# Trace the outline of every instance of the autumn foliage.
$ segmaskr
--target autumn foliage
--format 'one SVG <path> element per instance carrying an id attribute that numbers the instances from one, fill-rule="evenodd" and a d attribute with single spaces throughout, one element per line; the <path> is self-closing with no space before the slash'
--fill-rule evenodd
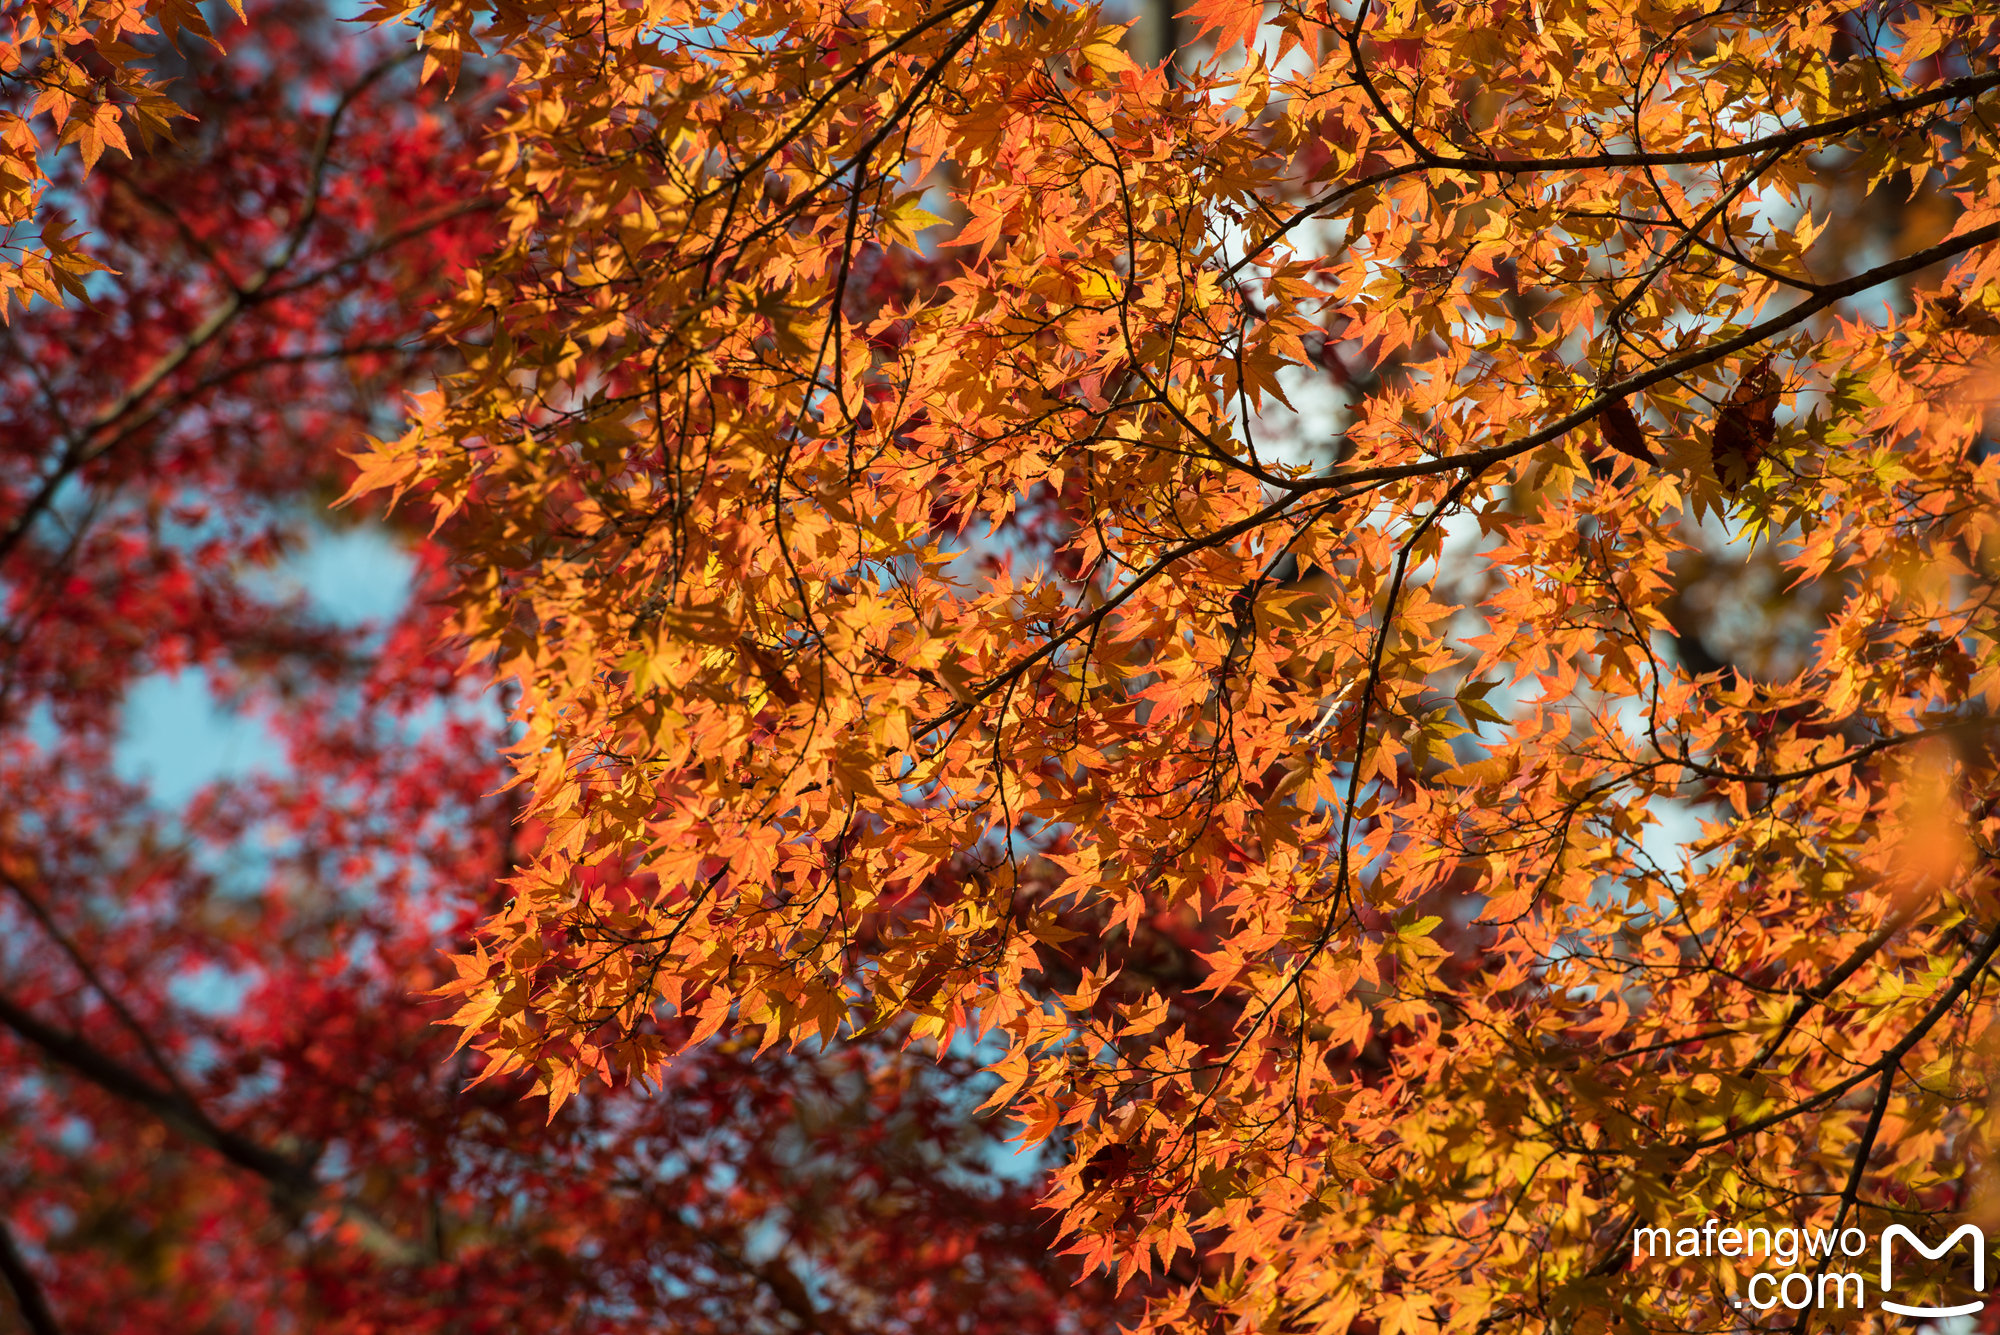
<path id="1" fill-rule="evenodd" d="M 415 593 L 388 622 L 332 618 L 282 577 L 288 562 L 371 530 L 326 534 L 327 506 L 353 479 L 340 450 L 398 423 L 401 398 L 451 364 L 424 312 L 496 237 L 470 160 L 508 93 L 495 65 L 464 69 L 454 93 L 423 85 L 407 41 L 346 25 L 309 0 L 273 0 L 224 32 L 229 53 L 148 47 L 189 121 L 151 152 L 51 158 L 52 186 L 96 262 L 87 302 L 19 307 L 0 343 L 0 925 L 0 1329 L 51 1332 L 749 1332 L 1104 1330 L 1108 1284 L 1081 1287 L 1024 1172 L 1003 1176 L 1005 1124 L 969 1118 L 978 1064 L 903 1065 L 895 1036 L 757 1062 L 746 1046 L 712 1043 L 653 1089 L 571 1102 L 553 1122 L 517 1081 L 466 1087 L 480 1067 L 416 994 L 452 976 L 442 957 L 506 897 L 497 884 L 542 836 L 503 785 L 504 714 L 442 635 L 443 549 L 405 530 Z M 134 690 L 176 672 L 267 724 L 276 758 L 170 804 L 120 760 Z"/>
<path id="2" fill-rule="evenodd" d="M 88 338 L 150 336 L 174 362 L 156 379 L 41 393 L 73 407 L 16 436 L 7 596 L 60 577 L 176 611 L 176 654 L 284 696 L 296 774 L 195 811 L 183 847 L 232 848 L 271 820 L 290 833 L 230 943 L 273 981 L 217 1027 L 259 1061 L 155 1053 L 147 1028 L 84 965 L 190 936 L 182 972 L 222 950 L 198 858 L 152 887 L 113 808 L 80 770 L 16 832 L 20 910 L 57 942 L 56 877 L 105 897 L 89 948 L 39 953 L 9 1029 L 97 1099 L 135 1103 L 60 1047 L 102 1027 L 168 1127 L 269 1184 L 275 1243 L 217 1252 L 349 1320 L 502 1328 L 1355 1330 L 1360 1335 L 1736 1328 L 1731 1272 L 1629 1264 L 1635 1225 L 1717 1214 L 1828 1227 L 2000 1216 L 1988 1179 L 1992 966 L 1999 944 L 2000 440 L 2000 13 L 1959 2 L 1608 6 L 1556 0 L 1189 4 L 1170 60 L 1143 65 L 1121 14 L 1001 0 L 379 2 L 376 64 L 256 113 L 292 149 L 291 195 L 140 240 L 21 251 L 19 284 L 99 299 L 14 320 L 34 367 L 116 374 Z M 230 602 L 147 601 L 130 562 L 181 560 L 155 517 L 192 496 L 296 497 L 301 477 L 408 526 L 426 593 L 388 638 L 260 641 Z M 143 613 L 75 595 L 9 624 L 24 693 L 6 723 L 32 758 L 31 698 L 101 770 L 109 700 L 155 661 L 99 644 Z M 184 289 L 140 303 L 155 252 L 200 257 L 262 389 L 241 387 Z M 87 198 L 109 230 L 127 178 L 234 170 L 224 156 L 139 158 L 29 200 Z M 309 102 L 321 125 L 379 106 L 381 140 L 342 156 L 285 109 Z M 136 124 L 164 118 L 114 52 L 80 64 Z M 333 163 L 353 164 L 346 253 L 314 220 Z M 172 420 L 209 444 L 183 475 L 160 466 Z M 322 1244 L 381 1291 L 328 1298 Z M 99 496 L 105 558 L 56 515 Z M 235 445 L 225 400 L 278 431 Z M 284 926 L 315 893 L 336 902 L 309 932 Z M 76 846 L 100 861 L 61 873 L 40 849 Z M 137 1150 L 127 1172 L 192 1192 Z M 94 696 L 63 674 L 107 661 Z M 254 560 L 249 526 L 214 540 Z"/>

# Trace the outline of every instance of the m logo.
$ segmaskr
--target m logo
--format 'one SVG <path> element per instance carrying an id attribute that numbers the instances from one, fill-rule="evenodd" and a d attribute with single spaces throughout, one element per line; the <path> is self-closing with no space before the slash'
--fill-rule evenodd
<path id="1" fill-rule="evenodd" d="M 1963 1225 L 1935 1248 L 1929 1247 L 1907 1227 L 1897 1224 L 1887 1228 L 1882 1235 L 1880 1285 L 1884 1294 L 1892 1290 L 1891 1243 L 1899 1236 L 1907 1240 L 1926 1259 L 1935 1260 L 1941 1258 L 1962 1239 L 1970 1237 L 1973 1245 L 1973 1278 L 1975 1291 L 1984 1292 L 1985 1245 L 1983 1231 L 1971 1224 Z M 1933 1318 L 1969 1315 L 1984 1308 L 1984 1300 L 1942 1308 L 1909 1306 L 1884 1299 L 1881 1303 L 1883 1310 L 1907 1316 Z"/>

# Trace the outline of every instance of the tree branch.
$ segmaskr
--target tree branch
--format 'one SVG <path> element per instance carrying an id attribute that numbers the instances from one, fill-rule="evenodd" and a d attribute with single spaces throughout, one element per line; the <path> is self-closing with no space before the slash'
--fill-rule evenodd
<path id="1" fill-rule="evenodd" d="M 1416 463 L 1354 469 L 1298 479 L 1288 484 L 1296 493 L 1409 479 L 1469 469 L 1478 472 L 1542 446 L 1596 419 L 1603 409 L 1639 391 L 1751 347 L 1814 316 L 1847 297 L 1959 255 L 2000 238 L 2000 222 L 1971 231 L 1841 281 L 1824 285 L 1815 297 L 1740 332 L 1607 385 L 1582 407 L 1516 441 L 1465 454 L 1449 455 Z"/>
<path id="2" fill-rule="evenodd" d="M 115 1096 L 146 1109 L 178 1133 L 270 1183 L 281 1207 L 297 1213 L 323 1200 L 359 1228 L 361 1244 L 372 1253 L 394 1263 L 409 1264 L 421 1259 L 421 1250 L 399 1237 L 364 1206 L 350 1199 L 332 1198 L 315 1177 L 312 1166 L 217 1125 L 194 1101 L 159 1088 L 79 1036 L 45 1024 L 5 995 L 0 993 L 0 1023 L 52 1061 Z"/>
<path id="3" fill-rule="evenodd" d="M 230 294 L 193 329 L 108 404 L 104 405 L 81 431 L 71 436 L 54 467 L 42 478 L 31 497 L 0 536 L 0 562 L 10 555 L 70 476 L 107 454 L 126 434 L 96 445 L 91 443 L 99 433 L 119 422 L 171 375 L 224 330 L 244 310 L 257 301 L 266 285 L 292 263 L 316 219 L 324 191 L 326 165 L 341 119 L 361 94 L 395 67 L 415 57 L 415 51 L 378 63 L 345 92 L 324 121 L 313 151 L 304 206 L 279 249 L 249 282 L 238 286 L 222 271 L 231 288 Z"/>
<path id="4" fill-rule="evenodd" d="M 49 1059 L 122 1099 L 147 1109 L 182 1135 L 218 1153 L 221 1157 L 268 1180 L 286 1200 L 303 1205 L 317 1190 L 310 1167 L 219 1126 L 189 1099 L 153 1084 L 83 1038 L 45 1023 L 0 993 L 0 1022 Z"/>
<path id="5" fill-rule="evenodd" d="M 2000 237 L 2000 224 L 1995 222 L 1824 288 L 1814 298 L 1734 335 L 1611 383 L 1582 407 L 1516 441 L 1465 454 L 1444 456 L 1415 463 L 1351 469 L 1285 482 L 1289 494 L 1212 533 L 1177 544 L 1084 617 L 992 677 L 948 711 L 913 726 L 912 738 L 920 738 L 972 710 L 1022 673 L 1098 623 L 1177 561 L 1248 533 L 1284 515 L 1299 497 L 1334 488 L 1354 488 L 1462 471 L 1474 478 L 1494 465 L 1532 451 L 1596 419 L 1605 407 L 1634 393 L 1753 346 L 1833 306 L 1843 298 L 1954 257 Z"/>
<path id="6" fill-rule="evenodd" d="M 1916 916 L 1919 901 L 1911 901 L 1866 937 L 1846 959 L 1817 985 L 1798 998 L 1778 1029 L 1736 1074 L 1742 1079 L 1760 1068 L 1778 1052 L 1783 1043 L 1810 1010 L 1825 1000 L 1900 930 Z"/>
<path id="7" fill-rule="evenodd" d="M 41 1286 L 27 1265 L 10 1229 L 0 1219 L 0 1276 L 6 1280 L 24 1324 L 33 1335 L 62 1335 L 62 1331 L 49 1306 Z"/>
<path id="8" fill-rule="evenodd" d="M 39 897 L 17 878 L 0 869 L 0 879 L 25 905 L 47 935 L 61 948 L 84 979 L 127 1028 L 158 1073 L 167 1083 L 174 1094 L 191 1106 L 194 1098 L 148 1032 L 85 957 L 67 933 L 63 932 Z"/>
<path id="9" fill-rule="evenodd" d="M 1665 1148 L 1673 1153 L 1691 1153 L 1738 1141 L 1833 1101 L 1871 1079 L 1896 1069 L 1904 1058 L 1968 990 L 2000 948 L 2000 925 L 1994 926 L 1973 957 L 1948 988 L 1897 1044 L 1857 1073 L 1784 1110 L 1705 1139 L 1678 1142 Z M 1579 1149 L 1572 1151 L 1594 1156 L 1593 1151 Z"/>
<path id="10" fill-rule="evenodd" d="M 1616 152 L 1531 159 L 1507 160 L 1488 157 L 1442 157 L 1414 144 L 1420 161 L 1387 168 L 1360 179 L 1346 182 L 1318 200 L 1303 206 L 1293 217 L 1251 245 L 1223 272 L 1230 277 L 1264 253 L 1291 231 L 1355 194 L 1413 173 L 1437 170 L 1512 176 L 1580 170 L 1713 164 L 1795 148 L 1813 141 L 1838 136 L 1882 120 L 1949 101 L 1977 96 L 2000 86 L 2000 73 L 1952 79 L 1908 98 L 1892 98 L 1860 111 L 1735 145 L 1676 152 Z M 1363 76 L 1363 87 L 1374 94 Z"/>

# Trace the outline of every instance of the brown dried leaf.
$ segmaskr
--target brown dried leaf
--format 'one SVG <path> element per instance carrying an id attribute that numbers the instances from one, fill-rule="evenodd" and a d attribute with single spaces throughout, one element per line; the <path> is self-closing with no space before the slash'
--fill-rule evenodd
<path id="1" fill-rule="evenodd" d="M 1760 359 L 1745 374 L 1717 419 L 1713 435 L 1711 453 L 1715 474 L 1724 491 L 1734 497 L 1750 480 L 1775 438 L 1775 413 L 1781 388 L 1780 380 L 1771 372 L 1769 356 Z"/>
<path id="2" fill-rule="evenodd" d="M 1604 442 L 1621 453 L 1650 465 L 1658 462 L 1648 444 L 1646 435 L 1626 401 L 1621 399 L 1608 403 L 1597 417 Z"/>

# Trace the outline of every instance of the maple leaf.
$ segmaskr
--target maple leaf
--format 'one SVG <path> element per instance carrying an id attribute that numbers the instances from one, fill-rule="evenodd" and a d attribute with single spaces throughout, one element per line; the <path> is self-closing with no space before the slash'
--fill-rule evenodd
<path id="1" fill-rule="evenodd" d="M 1193 36 L 1198 39 L 1214 32 L 1217 52 L 1225 52 L 1236 46 L 1249 44 L 1262 20 L 1264 9 L 1260 0 L 1192 0 L 1180 12 L 1180 17 L 1193 21 Z"/>
<path id="2" fill-rule="evenodd" d="M 1069 1254 L 1145 1300 L 1147 1335 L 1363 1312 L 1390 1331 L 1735 1319 L 1666 1271 L 1603 1282 L 1634 1203 L 1686 1199 L 1702 1185 L 1774 1217 L 1916 1199 L 1973 1161 L 1954 1119 L 1990 1103 L 1982 1075 L 1954 1102 L 1911 1079 L 1987 1036 L 1962 1002 L 1994 951 L 1970 832 L 1914 859 L 1880 833 L 1881 812 L 1919 804 L 1968 829 L 1995 783 L 1979 701 L 2000 676 L 1988 562 L 2000 482 L 1980 433 L 2000 352 L 2000 203 L 1979 192 L 2000 166 L 1977 121 L 2000 35 L 1919 4 L 1856 82 L 1845 19 L 1820 10 L 1711 15 L 1697 31 L 1618 11 L 1391 0 L 1308 21 L 1231 0 L 1194 3 L 1166 68 L 1132 69 L 1100 12 L 999 4 L 663 8 L 610 21 L 569 0 L 533 0 L 518 23 L 455 0 L 425 8 L 427 58 L 443 67 L 488 50 L 534 74 L 494 116 L 483 184 L 506 226 L 467 262 L 439 334 L 458 359 L 406 433 L 362 452 L 369 486 L 430 509 L 458 640 L 515 698 L 517 792 L 541 839 L 510 910 L 479 929 L 503 994 L 474 1040 L 487 1061 L 562 1100 L 624 1043 L 698 1059 L 891 1044 L 893 1070 L 975 1049 L 992 1060 L 990 1112 L 1052 1155 L 1045 1196 Z M 1756 513 L 1733 551 L 1708 524 L 1773 455 L 1784 383 L 1811 389 L 1795 431 L 1819 449 Z M 1866 321 L 1828 314 L 1930 272 L 1954 295 Z M 1783 1076 L 1785 1091 L 1731 1125 L 1723 1094 Z M 1863 1143 L 1872 1124 L 1928 1140 L 1895 1161 Z M 1733 1169 L 1754 1148 L 1785 1168 L 1751 1186 Z M 1743 369 L 1709 426 L 1696 391 Z M 1915 757 L 1950 731 L 1950 782 Z M 1815 201 L 1796 224 L 1772 222 L 1778 195 Z"/>
<path id="3" fill-rule="evenodd" d="M 1713 469 L 1724 490 L 1733 497 L 1752 479 L 1759 463 L 1775 440 L 1775 415 L 1782 385 L 1770 368 L 1770 359 L 1765 356 L 1746 370 L 1717 418 L 1712 437 Z"/>
<path id="4" fill-rule="evenodd" d="M 1629 406 L 1622 398 L 1607 404 L 1599 413 L 1599 421 L 1605 443 L 1627 456 L 1649 464 L 1656 464 L 1657 460 L 1647 443 L 1645 434 Z"/>

